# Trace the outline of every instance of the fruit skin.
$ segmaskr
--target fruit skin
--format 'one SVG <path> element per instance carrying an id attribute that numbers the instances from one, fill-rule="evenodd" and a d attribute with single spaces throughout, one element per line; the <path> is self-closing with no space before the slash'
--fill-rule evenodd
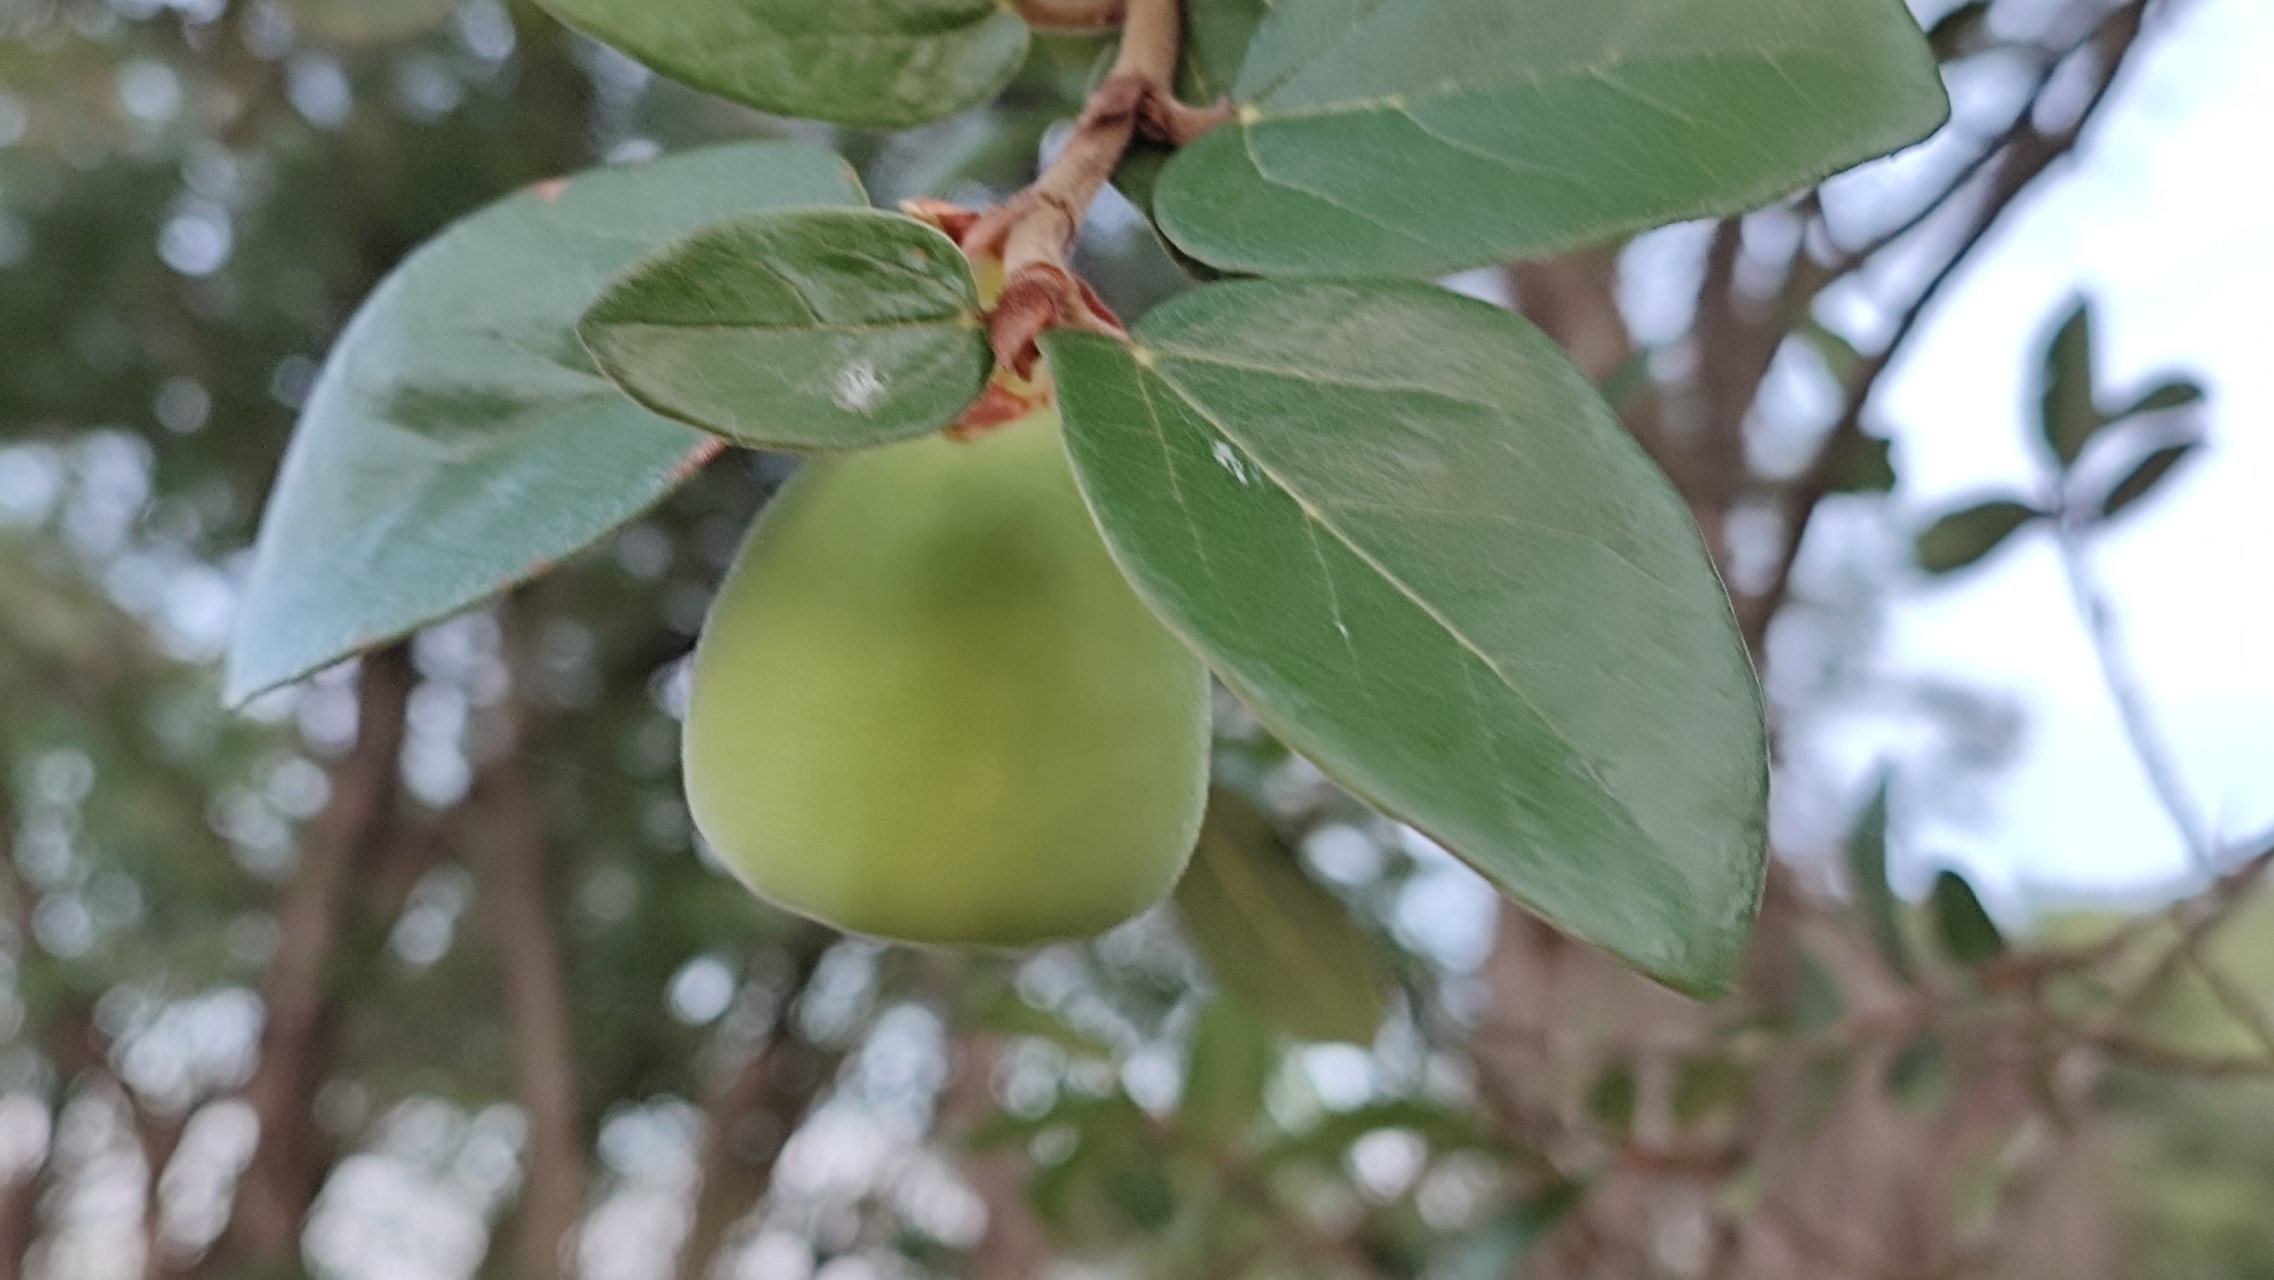
<path id="1" fill-rule="evenodd" d="M 1054 409 L 959 444 L 942 437 L 809 461 L 766 509 L 717 598 L 698 648 L 683 741 L 687 793 L 698 827 L 727 864 L 762 898 L 848 931 L 919 943 L 1019 946 L 1098 933 L 1153 905 L 1173 887 L 1191 855 L 1204 806 L 1209 745 L 1208 688 L 1200 660 L 1147 610 L 1114 565 L 1080 497 L 1060 442 Z"/>

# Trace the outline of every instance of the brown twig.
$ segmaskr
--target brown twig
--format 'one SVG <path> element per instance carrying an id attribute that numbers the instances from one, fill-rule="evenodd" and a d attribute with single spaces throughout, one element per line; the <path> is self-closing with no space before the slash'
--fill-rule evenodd
<path id="1" fill-rule="evenodd" d="M 178 1274 L 185 1259 L 169 1247 L 162 1230 L 164 1205 L 162 1186 L 164 1175 L 179 1147 L 186 1130 L 187 1115 L 155 1116 L 136 1099 L 131 1089 L 121 1081 L 119 1085 L 122 1106 L 132 1117 L 145 1162 L 143 1218 L 144 1251 L 143 1280 L 165 1280 Z"/>
<path id="2" fill-rule="evenodd" d="M 1139 132 L 1180 145 L 1231 116 L 1228 104 L 1199 109 L 1177 101 L 1172 86 L 1182 37 L 1178 0 L 1128 0 L 1120 51 L 1104 80 L 1095 88 L 1065 145 L 1034 183 L 979 217 L 962 236 L 963 248 L 974 257 L 1000 257 L 1005 281 L 990 318 L 991 341 L 999 363 L 1026 377 L 1036 360 L 1035 337 L 1054 324 L 1125 337 L 1121 323 L 1068 265 L 1068 257 L 1089 208 Z"/>
<path id="3" fill-rule="evenodd" d="M 50 1162 L 44 1155 L 36 1163 L 20 1171 L 14 1179 L 0 1187 L 0 1280 L 25 1280 L 31 1250 L 39 1232 L 39 1206 L 48 1185 Z"/>
<path id="4" fill-rule="evenodd" d="M 2136 0 L 2109 15 L 2084 43 L 2098 51 L 2103 69 L 2085 106 L 2066 127 L 2052 134 L 2038 132 L 2032 123 L 2035 104 L 2052 78 L 2048 72 L 2008 133 L 2003 134 L 1940 195 L 1892 236 L 1915 227 L 1964 191 L 1979 185 L 1983 191 L 1962 234 L 1935 274 L 1904 309 L 1884 350 L 1864 361 L 1849 379 L 1843 414 L 1822 443 L 1810 465 L 1776 494 L 1786 539 L 1765 588 L 1738 601 L 1739 618 L 1750 650 L 1759 655 L 1770 622 L 1789 594 L 1792 574 L 1813 512 L 1837 486 L 1863 440 L 1862 415 L 1879 382 L 1931 306 L 2021 194 L 2054 163 L 2072 151 L 2106 99 L 2139 36 L 2148 0 Z M 1883 238 L 1860 252 L 1868 255 L 1891 241 Z"/>
<path id="5" fill-rule="evenodd" d="M 1014 1146 L 981 1151 L 966 1150 L 960 1165 L 963 1176 L 986 1207 L 986 1226 L 971 1254 L 971 1274 L 989 1280 L 1032 1280 L 1042 1274 L 1054 1255 L 1049 1232 L 1027 1197 L 1026 1184 L 1032 1165 L 1025 1151 Z M 950 1078 L 940 1097 L 937 1128 L 944 1137 L 962 1145 L 997 1109 L 990 1085 L 1003 1047 L 1002 1037 L 982 1029 L 959 1028 L 950 1045 Z"/>
<path id="6" fill-rule="evenodd" d="M 2246 898 L 2250 889 L 2259 883 L 2274 860 L 2274 850 L 2268 850 L 2219 880 L 2210 890 L 2175 905 L 2165 916 L 2179 925 L 2180 933 L 2163 957 L 2117 1005 L 2118 1014 L 2130 1014 L 2142 1010 L 2212 934 L 2232 917 Z"/>
<path id="7" fill-rule="evenodd" d="M 2056 1019 L 2053 1024 L 2079 1042 L 2140 1066 L 2165 1073 L 2209 1080 L 2274 1079 L 2274 1059 L 2255 1056 L 2220 1056 L 2193 1054 L 2122 1030 L 2089 1028 Z"/>
<path id="8" fill-rule="evenodd" d="M 2191 949 L 2186 962 L 2206 984 L 2221 1007 L 2255 1039 L 2264 1050 L 2270 1069 L 2274 1069 L 2274 1025 L 2256 997 L 2242 987 L 2222 968 L 2206 959 L 2198 949 Z"/>
<path id="9" fill-rule="evenodd" d="M 35 1164 L 0 1193 L 0 1280 L 22 1280 L 31 1275 L 30 1254 L 38 1240 L 42 1208 L 52 1187 L 69 1176 L 52 1128 L 60 1122 L 76 1083 L 103 1064 L 102 1038 L 94 1023 L 92 999 L 74 996 L 57 1013 L 48 1016 L 41 1041 L 61 1085 L 51 1105 L 51 1135 Z"/>
<path id="10" fill-rule="evenodd" d="M 2196 809 L 2175 761 L 2149 708 L 2144 690 L 2126 657 L 2117 629 L 2115 612 L 2089 560 L 2078 523 L 2069 511 L 2059 512 L 2054 535 L 2059 557 L 2079 620 L 2089 640 L 2129 744 L 2162 807 L 2179 834 L 2191 869 L 2199 874 L 2213 870 L 2215 855 L 2211 838 Z"/>
<path id="11" fill-rule="evenodd" d="M 2155 915 L 2141 918 L 2085 950 L 2037 958 L 2032 966 L 2038 975 L 2077 971 L 2119 957 L 2149 929 L 2165 923 L 2177 927 L 2178 935 L 2140 979 L 2111 1000 L 2104 1015 L 2087 1023 L 2064 1017 L 2033 998 L 2032 1012 L 2068 1039 L 2150 1068 L 2211 1079 L 2274 1077 L 2274 1030 L 2245 994 L 2233 989 L 2224 975 L 2200 958 L 2200 949 L 2213 933 L 2229 921 L 2274 864 L 2274 849 L 2268 849 L 2220 878 L 2210 888 Z M 2124 1020 L 2143 1011 L 2177 974 L 2191 966 L 2204 978 L 2223 1007 L 2268 1048 L 2266 1057 L 2204 1057 L 2139 1037 L 2122 1028 Z"/>
<path id="12" fill-rule="evenodd" d="M 570 1238 L 582 1214 L 587 1182 L 572 1022 L 547 888 L 547 843 L 542 810 L 516 749 L 483 772 L 477 794 L 492 823 L 487 857 L 489 912 L 514 1039 L 517 1093 L 528 1118 L 527 1174 L 517 1210 L 521 1274 L 533 1280 L 574 1275 Z"/>
<path id="13" fill-rule="evenodd" d="M 797 942 L 794 974 L 784 990 L 772 1037 L 726 1075 L 706 1100 L 704 1139 L 694 1220 L 680 1252 L 677 1274 L 682 1280 L 702 1280 L 714 1271 L 731 1227 L 766 1193 L 783 1146 L 833 1080 L 844 1050 L 813 1045 L 798 1035 L 791 1012 L 834 936 L 815 928 Z M 768 1128 L 753 1141 L 752 1128 L 761 1125 Z"/>
<path id="14" fill-rule="evenodd" d="M 365 657 L 358 682 L 359 719 L 356 743 L 332 775 L 332 799 L 310 826 L 302 861 L 279 911 L 279 941 L 263 992 L 265 1011 L 257 1068 L 244 1093 L 260 1122 L 255 1155 L 240 1179 L 227 1239 L 233 1248 L 261 1267 L 297 1268 L 303 1222 L 318 1190 L 326 1163 L 311 1127 L 310 1103 L 329 1066 L 336 1000 L 326 979 L 357 873 L 374 855 L 393 809 L 406 703 L 415 679 L 407 652 L 397 645 Z M 207 1261 L 218 1267 L 226 1250 L 217 1248 Z"/>

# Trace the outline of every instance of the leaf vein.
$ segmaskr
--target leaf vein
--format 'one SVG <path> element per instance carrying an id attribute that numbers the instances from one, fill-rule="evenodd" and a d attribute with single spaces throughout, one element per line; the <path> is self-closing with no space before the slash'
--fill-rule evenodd
<path id="1" fill-rule="evenodd" d="M 1569 750 L 1590 780 L 1625 814 L 1639 832 L 1648 830 L 1623 796 L 1612 788 L 1594 760 L 1579 747 L 1566 728 L 1545 712 L 1529 693 L 1516 684 L 1502 666 L 1471 637 L 1388 566 L 1361 547 L 1341 529 L 1321 519 L 1317 523 L 1335 537 L 1336 542 L 1370 568 L 1466 652 L 1479 662 Z M 1244 453 L 1273 484 L 1301 504 L 1294 488 L 1253 450 L 1240 435 L 1167 374 L 1156 371 L 1156 375 L 1201 417 L 1212 425 Z"/>

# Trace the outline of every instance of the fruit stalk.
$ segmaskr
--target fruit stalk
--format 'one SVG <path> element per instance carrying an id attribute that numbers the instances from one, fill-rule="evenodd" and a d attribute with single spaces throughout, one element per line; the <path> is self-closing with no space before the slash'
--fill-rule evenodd
<path id="1" fill-rule="evenodd" d="M 1177 101 L 1172 86 L 1183 32 L 1179 0 L 1129 0 L 1119 52 L 1108 74 L 1092 93 L 1066 144 L 1034 183 L 976 219 L 961 241 L 968 254 L 1000 256 L 1006 284 L 990 319 L 991 339 L 998 361 L 1025 377 L 1037 357 L 1035 337 L 1055 324 L 1125 337 L 1122 328 L 1068 267 L 1068 256 L 1088 210 L 1139 131 L 1179 145 L 1230 116 L 1228 104 L 1198 109 Z"/>

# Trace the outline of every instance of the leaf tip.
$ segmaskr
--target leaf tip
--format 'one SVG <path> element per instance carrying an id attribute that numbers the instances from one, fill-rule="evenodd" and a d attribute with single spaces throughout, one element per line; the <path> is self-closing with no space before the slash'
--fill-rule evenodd
<path id="1" fill-rule="evenodd" d="M 226 659 L 220 703 L 225 711 L 238 712 L 262 696 L 288 685 L 308 673 L 282 670 L 275 661 L 260 661 L 249 636 L 241 628 L 238 637 L 232 644 Z"/>

